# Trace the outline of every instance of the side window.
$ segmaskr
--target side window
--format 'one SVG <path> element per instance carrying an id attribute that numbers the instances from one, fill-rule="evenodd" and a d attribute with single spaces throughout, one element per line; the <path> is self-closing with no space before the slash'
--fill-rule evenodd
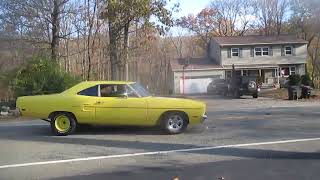
<path id="1" fill-rule="evenodd" d="M 98 86 L 94 86 L 89 88 L 88 88 L 79 92 L 78 95 L 89 96 L 98 96 Z"/>
<path id="2" fill-rule="evenodd" d="M 100 85 L 100 91 L 101 97 L 122 97 L 126 92 L 125 85 Z"/>
<path id="3" fill-rule="evenodd" d="M 138 97 L 134 91 L 129 87 L 127 85 L 125 86 L 126 88 L 126 92 L 128 97 Z"/>

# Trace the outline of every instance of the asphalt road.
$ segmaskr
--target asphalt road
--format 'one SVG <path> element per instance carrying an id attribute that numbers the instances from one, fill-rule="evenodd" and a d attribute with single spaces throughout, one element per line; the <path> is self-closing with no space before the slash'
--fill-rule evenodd
<path id="1" fill-rule="evenodd" d="M 227 100 L 208 97 L 200 97 L 207 102 L 209 120 L 204 124 L 189 128 L 186 133 L 178 135 L 164 135 L 158 130 L 154 128 L 120 127 L 96 127 L 80 131 L 73 135 L 65 137 L 56 137 L 51 135 L 48 123 L 38 120 L 26 121 L 0 122 L 0 179 L 118 179 L 153 179 L 170 180 L 176 177 L 180 179 L 227 179 L 282 179 L 298 180 L 305 179 L 320 179 L 320 102 L 292 102 L 259 98 L 258 100 L 252 99 Z"/>

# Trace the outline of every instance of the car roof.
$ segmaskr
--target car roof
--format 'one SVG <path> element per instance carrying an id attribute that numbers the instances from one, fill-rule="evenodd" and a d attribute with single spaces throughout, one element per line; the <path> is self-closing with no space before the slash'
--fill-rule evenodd
<path id="1" fill-rule="evenodd" d="M 84 81 L 80 83 L 87 84 L 131 84 L 135 82 L 125 81 Z"/>
<path id="2" fill-rule="evenodd" d="M 85 89 L 92 87 L 96 85 L 103 84 L 117 84 L 115 85 L 124 84 L 132 84 L 136 82 L 122 81 L 84 81 L 80 83 L 61 93 L 64 94 L 75 94 Z"/>

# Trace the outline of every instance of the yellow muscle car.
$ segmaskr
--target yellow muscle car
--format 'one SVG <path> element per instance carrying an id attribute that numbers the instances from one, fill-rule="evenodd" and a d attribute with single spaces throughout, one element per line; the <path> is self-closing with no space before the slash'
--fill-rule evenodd
<path id="1" fill-rule="evenodd" d="M 185 99 L 158 97 L 152 97 L 139 83 L 133 82 L 111 81 L 87 81 L 78 84 L 71 88 L 59 94 L 48 95 L 30 96 L 19 97 L 17 100 L 17 106 L 22 116 L 37 118 L 50 122 L 53 133 L 57 135 L 67 135 L 72 133 L 76 130 L 77 126 L 86 125 L 109 125 L 152 126 L 160 126 L 166 132 L 170 134 L 177 134 L 182 132 L 190 125 L 201 123 L 207 118 L 206 113 L 206 104 L 202 102 Z"/>

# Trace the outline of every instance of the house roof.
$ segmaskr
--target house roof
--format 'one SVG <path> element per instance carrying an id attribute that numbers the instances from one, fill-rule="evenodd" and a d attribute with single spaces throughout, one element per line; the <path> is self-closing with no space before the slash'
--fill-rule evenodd
<path id="1" fill-rule="evenodd" d="M 251 35 L 249 36 L 241 36 L 225 37 L 219 36 L 221 37 L 214 37 L 213 39 L 221 46 L 241 45 L 250 45 L 269 44 L 307 44 L 308 42 L 302 39 L 297 38 L 295 35 L 287 35 L 271 36 L 255 35 Z"/>
<path id="2" fill-rule="evenodd" d="M 188 58 L 188 63 L 189 65 L 184 69 L 188 70 L 205 69 L 218 69 L 222 68 L 222 66 L 217 64 L 209 59 L 210 58 L 204 57 L 201 57 L 197 58 Z M 171 64 L 172 70 L 182 70 L 185 63 L 187 59 L 185 58 L 181 58 L 179 59 L 175 59 L 171 61 Z"/>

